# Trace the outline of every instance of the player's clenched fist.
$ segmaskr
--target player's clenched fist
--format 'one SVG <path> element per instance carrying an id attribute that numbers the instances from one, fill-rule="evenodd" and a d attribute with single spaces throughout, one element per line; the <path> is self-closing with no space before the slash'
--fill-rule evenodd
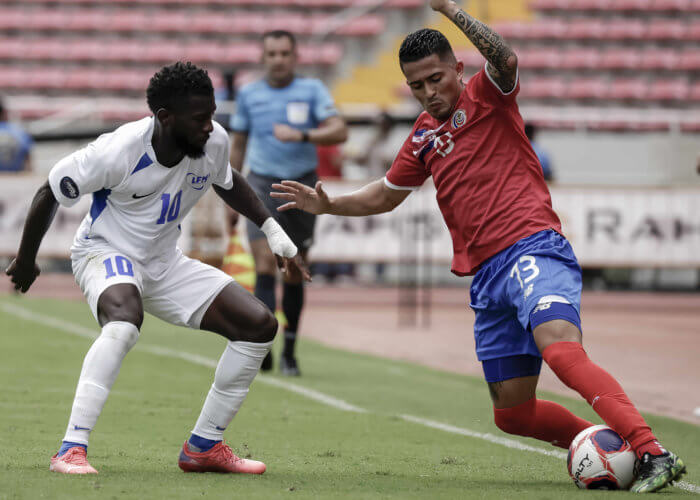
<path id="1" fill-rule="evenodd" d="M 11 280 L 14 284 L 14 288 L 24 293 L 27 291 L 40 273 L 39 267 L 34 263 L 27 265 L 18 264 L 17 260 L 14 258 L 5 271 L 7 275 L 11 277 Z"/>
<path id="2" fill-rule="evenodd" d="M 271 197 L 288 201 L 289 202 L 279 207 L 277 211 L 284 211 L 292 209 L 297 209 L 316 214 L 320 214 L 328 212 L 330 205 L 330 201 L 328 196 L 322 187 L 322 182 L 318 180 L 314 189 L 298 182 L 285 180 L 280 184 L 272 184 L 272 188 L 278 191 L 269 193 Z"/>

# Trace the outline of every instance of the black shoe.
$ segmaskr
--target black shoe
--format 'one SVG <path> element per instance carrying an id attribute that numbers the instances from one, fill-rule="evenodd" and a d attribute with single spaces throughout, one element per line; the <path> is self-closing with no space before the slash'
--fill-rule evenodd
<path id="1" fill-rule="evenodd" d="M 296 360 L 293 356 L 289 357 L 283 355 L 280 359 L 280 370 L 282 375 L 289 376 L 300 376 L 301 374 Z"/>
<path id="2" fill-rule="evenodd" d="M 660 490 L 680 477 L 686 470 L 685 466 L 682 460 L 673 453 L 669 452 L 662 455 L 652 455 L 648 453 L 644 454 L 640 462 L 637 478 L 629 490 L 638 493 L 654 492 Z"/>
<path id="3" fill-rule="evenodd" d="M 268 352 L 263 361 L 260 368 L 261 371 L 268 371 L 272 370 L 273 366 L 273 360 L 271 352 Z"/>

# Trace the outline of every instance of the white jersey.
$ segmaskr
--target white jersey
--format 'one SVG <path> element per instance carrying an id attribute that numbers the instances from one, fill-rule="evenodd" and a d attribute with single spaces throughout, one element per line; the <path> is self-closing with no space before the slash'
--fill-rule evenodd
<path id="1" fill-rule="evenodd" d="M 230 190 L 233 183 L 229 157 L 229 137 L 225 131 L 217 122 L 205 146 L 205 155 L 198 159 L 185 158 L 176 166 L 169 168 L 158 163 L 151 142 L 155 118 L 151 117 L 123 125 L 113 132 L 101 136 L 86 147 L 59 161 L 49 173 L 49 183 L 54 195 L 60 204 L 69 207 L 75 204 L 81 196 L 92 192 L 92 205 L 77 231 L 71 250 L 74 258 L 84 256 L 105 242 L 151 270 L 156 276 L 164 271 L 177 255 L 176 242 L 180 234 L 180 223 L 212 183 Z"/>

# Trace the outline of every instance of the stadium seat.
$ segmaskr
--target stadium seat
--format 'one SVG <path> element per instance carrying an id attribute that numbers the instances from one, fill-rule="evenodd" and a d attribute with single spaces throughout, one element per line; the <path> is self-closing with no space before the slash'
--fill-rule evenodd
<path id="1" fill-rule="evenodd" d="M 642 55 L 638 49 L 610 49 L 603 52 L 600 61 L 600 67 L 607 69 L 633 69 L 639 67 L 640 63 L 642 59 Z"/>
<path id="2" fill-rule="evenodd" d="M 540 99 L 558 99 L 564 97 L 567 92 L 567 85 L 563 79 L 555 77 L 556 78 L 533 78 L 525 80 L 521 83 L 521 90 L 520 95 L 525 98 Z"/>
<path id="3" fill-rule="evenodd" d="M 681 57 L 676 49 L 647 49 L 642 52 L 639 62 L 639 69 L 648 70 L 656 70 L 660 69 L 672 71 L 680 69 L 681 65 Z"/>
<path id="4" fill-rule="evenodd" d="M 662 40 L 667 41 L 674 40 L 681 41 L 685 39 L 689 27 L 687 23 L 682 21 L 668 20 L 656 20 L 648 24 L 647 37 L 652 40 Z"/>
<path id="5" fill-rule="evenodd" d="M 573 99 L 602 99 L 606 97 L 607 89 L 607 84 L 602 80 L 598 78 L 582 78 L 578 79 L 574 79 L 567 84 L 567 88 L 566 97 Z"/>
<path id="6" fill-rule="evenodd" d="M 569 50 L 562 56 L 561 61 L 562 68 L 571 69 L 593 69 L 599 67 L 601 55 L 599 50 L 587 48 L 575 48 Z"/>
<path id="7" fill-rule="evenodd" d="M 673 80 L 659 80 L 652 82 L 652 83 L 649 89 L 648 98 L 653 100 L 666 101 L 683 101 L 687 99 L 690 93 L 690 87 L 688 81 L 684 79 L 677 79 Z"/>
<path id="8" fill-rule="evenodd" d="M 624 100 L 641 100 L 647 98 L 649 91 L 649 86 L 647 82 L 640 79 L 618 79 L 613 81 L 608 88 L 607 96 L 609 99 Z"/>

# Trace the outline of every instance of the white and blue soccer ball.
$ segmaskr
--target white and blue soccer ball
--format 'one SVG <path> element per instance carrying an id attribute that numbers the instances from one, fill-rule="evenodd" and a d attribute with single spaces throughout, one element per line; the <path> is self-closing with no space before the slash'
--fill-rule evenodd
<path id="1" fill-rule="evenodd" d="M 576 436 L 570 445 L 567 461 L 567 466 L 570 477 L 579 488 L 584 489 L 628 490 L 635 478 L 637 466 L 637 457 L 629 443 L 611 428 L 604 425 L 597 425 L 585 429 Z"/>

